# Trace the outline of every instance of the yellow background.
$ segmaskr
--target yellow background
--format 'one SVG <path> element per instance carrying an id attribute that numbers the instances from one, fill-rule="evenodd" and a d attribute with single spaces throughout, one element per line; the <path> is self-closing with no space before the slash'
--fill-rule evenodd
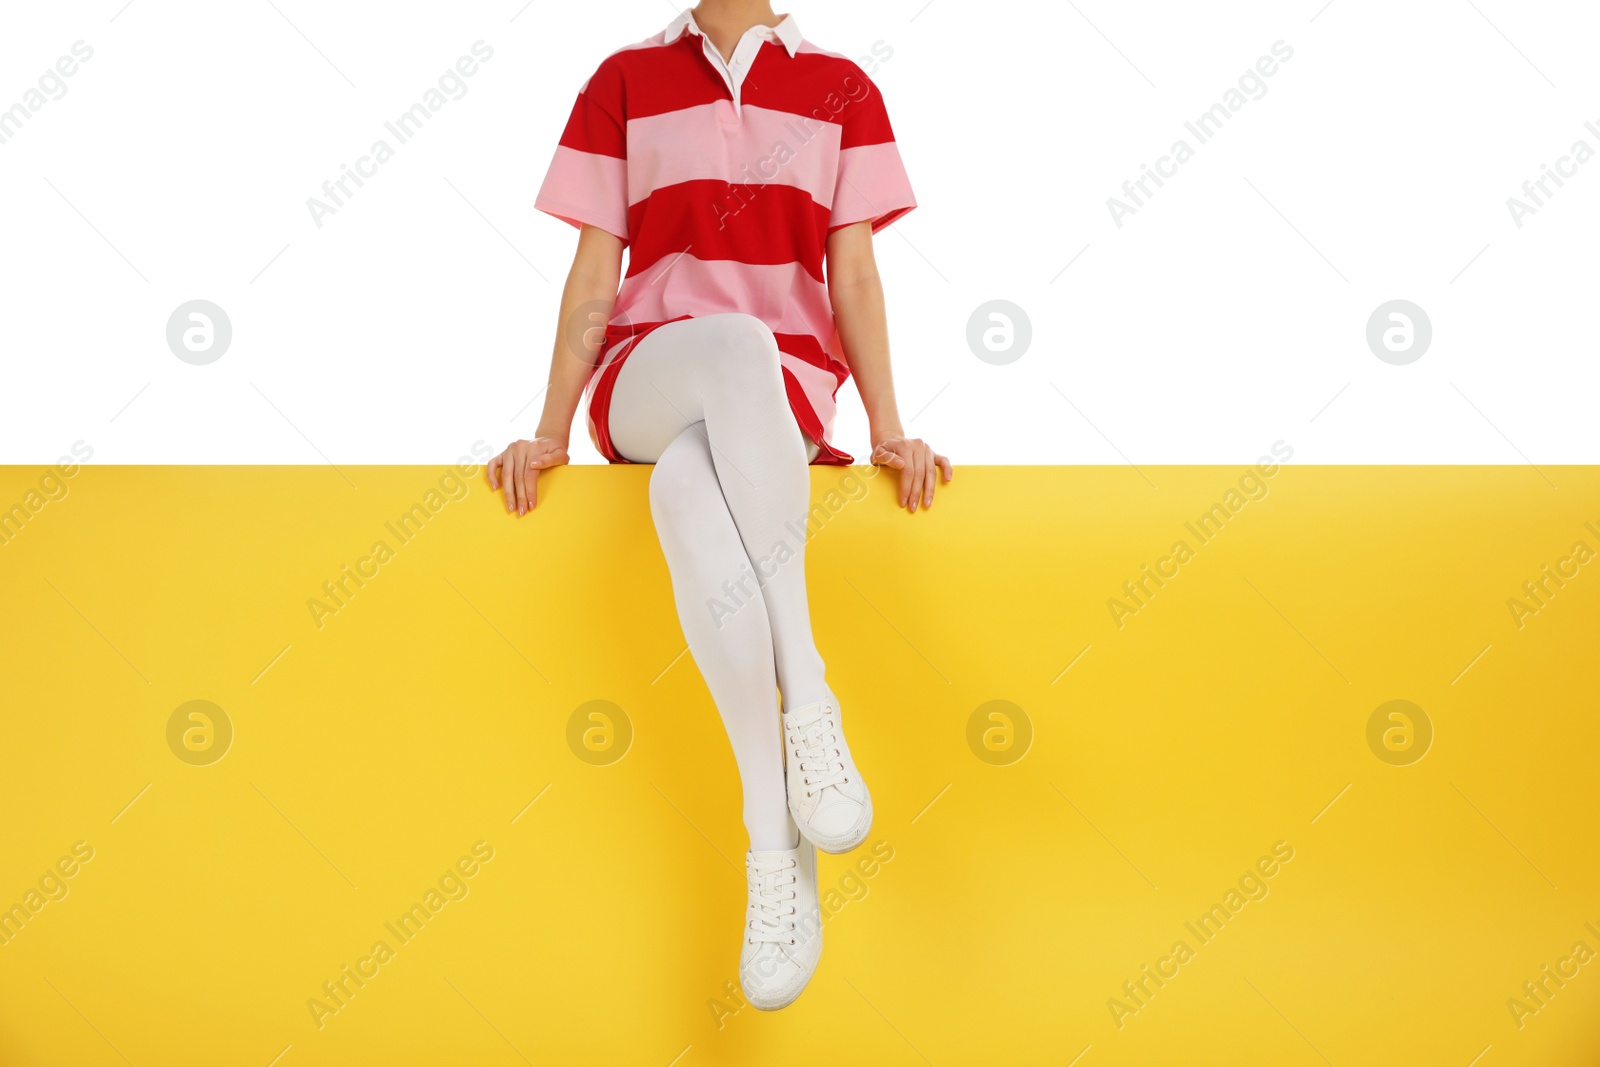
<path id="1" fill-rule="evenodd" d="M 539 510 L 512 518 L 478 475 L 404 546 L 384 528 L 448 473 L 445 467 L 85 467 L 0 550 L 4 689 L 0 906 L 17 902 L 80 839 L 95 854 L 0 952 L 0 1061 L 8 1065 L 611 1064 L 983 1064 L 1566 1065 L 1600 1063 L 1600 961 L 1592 961 L 1519 1030 L 1505 1003 L 1582 941 L 1600 951 L 1600 860 L 1596 847 L 1600 562 L 1590 563 L 1519 630 L 1505 603 L 1580 540 L 1600 549 L 1600 470 L 1590 467 L 1286 467 L 1205 546 L 1183 529 L 1248 473 L 1245 467 L 963 468 L 927 514 L 896 511 L 886 481 L 839 509 L 809 545 L 814 625 L 878 812 L 872 837 L 894 856 L 857 882 L 848 873 L 869 851 L 820 859 L 822 888 L 846 888 L 813 985 L 784 1013 L 730 1012 L 744 897 L 738 790 L 730 749 L 679 631 L 646 503 L 647 468 L 567 468 L 547 477 Z M 478 840 L 495 857 L 320 1030 L 306 1003 L 356 960 Z M 1385 764 L 1367 747 L 1367 718 L 1391 698 L 1419 704 L 1436 731 L 1430 751 L 1410 767 Z M 220 762 L 193 767 L 167 747 L 168 717 L 195 698 L 224 708 L 236 734 Z M 617 763 L 591 766 L 567 746 L 568 716 L 592 699 L 624 708 L 634 739 Z M 1021 707 L 1034 739 L 1017 763 L 989 765 L 968 746 L 969 718 L 992 699 Z M 1280 840 L 1295 853 L 1209 945 L 1186 930 Z M 1198 553 L 1120 630 L 1105 603 L 1182 538 Z M 306 603 L 382 538 L 397 554 L 319 630 Z M 1182 938 L 1196 955 L 1120 1029 L 1107 1005 Z M 44 469 L 0 467 L 0 508 L 22 500 Z M 814 501 L 850 473 L 814 467 Z"/>

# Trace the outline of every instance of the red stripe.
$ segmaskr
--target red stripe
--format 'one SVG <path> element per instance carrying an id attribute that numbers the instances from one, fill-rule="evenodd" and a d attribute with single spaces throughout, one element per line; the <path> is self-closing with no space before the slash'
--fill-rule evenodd
<path id="1" fill-rule="evenodd" d="M 613 388 L 622 366 L 639 341 L 655 329 L 669 322 L 690 318 L 687 313 L 668 320 L 641 323 L 607 324 L 601 347 L 595 358 L 604 361 L 605 355 L 632 337 L 633 341 L 618 358 L 600 368 L 594 390 L 590 397 L 589 416 L 595 424 L 598 452 L 611 463 L 631 463 L 616 450 L 612 440 L 609 425 L 609 414 Z"/>
<path id="2" fill-rule="evenodd" d="M 835 448 L 826 441 L 819 441 L 819 452 L 817 458 L 813 461 L 814 465 L 848 466 L 854 464 L 854 459 L 852 455 Z"/>
<path id="3" fill-rule="evenodd" d="M 590 400 L 589 415 L 595 426 L 597 449 L 604 458 L 613 463 L 631 463 L 617 452 L 612 441 L 609 426 L 609 413 L 611 396 L 616 376 L 616 367 L 620 365 L 620 359 L 617 364 L 610 365 L 600 370 L 599 379 Z"/>
<path id="4" fill-rule="evenodd" d="M 895 221 L 912 209 L 911 207 L 901 207 L 882 214 L 873 219 L 867 219 L 857 220 L 871 223 L 871 232 L 875 234 L 886 226 Z M 837 230 L 856 223 L 842 223 L 831 226 L 828 231 L 830 235 Z"/>
<path id="5" fill-rule="evenodd" d="M 855 462 L 851 455 L 832 446 L 823 440 L 821 420 L 812 407 L 809 399 L 790 370 L 784 368 L 784 379 L 790 407 L 803 430 L 820 445 L 814 465 L 838 465 L 847 466 Z M 848 369 L 828 355 L 819 340 L 808 334 L 782 334 L 774 334 L 780 351 L 799 358 L 809 364 L 826 369 L 834 375 L 837 382 L 832 394 L 836 398 L 837 390 L 849 376 Z"/>
<path id="6" fill-rule="evenodd" d="M 783 374 L 788 403 L 800 426 L 807 436 L 819 444 L 819 452 L 813 463 L 817 465 L 848 465 L 853 461 L 853 457 L 833 447 L 823 440 L 821 421 L 812 408 L 802 388 L 791 372 L 785 367 Z"/>
<path id="7" fill-rule="evenodd" d="M 661 260 L 688 251 L 701 260 L 730 260 L 750 264 L 796 264 L 821 283 L 830 211 L 814 202 L 806 191 L 785 185 L 732 184 L 707 178 L 658 189 L 629 209 L 628 230 L 634 236 L 627 277 L 642 273 Z M 666 219 L 666 225 L 648 225 L 652 217 Z M 797 219 L 811 218 L 812 226 L 796 225 Z"/>
<path id="8" fill-rule="evenodd" d="M 631 119 L 647 117 L 731 98 L 719 74 L 701 52 L 701 38 L 687 32 L 676 41 L 665 46 L 628 49 L 608 57 L 602 64 L 602 69 L 611 67 L 620 81 L 621 91 L 618 96 L 619 113 Z"/>
<path id="9" fill-rule="evenodd" d="M 626 159 L 626 85 L 623 69 L 609 59 L 602 62 L 580 91 L 559 143 L 577 150 Z"/>
<path id="10" fill-rule="evenodd" d="M 766 72 L 754 63 L 742 92 L 743 103 L 811 117 L 820 121 L 841 123 L 858 102 L 873 95 L 872 84 L 853 62 L 815 53 L 800 53 L 791 58 L 780 51 L 775 55 L 763 48 L 760 61 L 767 64 Z"/>
<path id="11" fill-rule="evenodd" d="M 798 358 L 806 363 L 826 370 L 833 374 L 836 380 L 835 393 L 849 376 L 849 369 L 828 354 L 820 341 L 811 335 L 807 334 L 775 333 L 774 337 L 781 352 Z"/>
<path id="12" fill-rule="evenodd" d="M 625 129 L 616 119 L 587 94 L 579 94 L 559 141 L 560 145 L 579 151 L 625 159 L 627 155 Z"/>
<path id="13" fill-rule="evenodd" d="M 841 140 L 841 151 L 858 146 L 885 143 L 895 139 L 881 93 L 872 85 L 870 95 L 861 100 L 853 102 L 845 109 Z"/>
<path id="14" fill-rule="evenodd" d="M 780 43 L 763 42 L 740 89 L 743 103 L 858 128 L 855 143 L 870 144 L 892 139 L 880 94 L 871 79 L 853 61 L 819 53 L 802 52 L 790 57 Z M 586 89 L 604 109 L 629 119 L 649 117 L 731 98 L 728 88 L 710 61 L 703 55 L 701 38 L 687 31 L 673 43 L 663 46 L 626 49 L 604 59 Z"/>

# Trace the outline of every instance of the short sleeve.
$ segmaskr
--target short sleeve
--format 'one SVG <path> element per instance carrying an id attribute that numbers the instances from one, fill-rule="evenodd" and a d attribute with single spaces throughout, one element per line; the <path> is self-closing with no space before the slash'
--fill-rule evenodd
<path id="1" fill-rule="evenodd" d="M 881 91 L 859 68 L 854 68 L 850 78 L 864 88 L 863 92 L 849 94 L 850 102 L 843 111 L 838 171 L 828 226 L 829 231 L 868 219 L 874 233 L 913 209 L 916 203 L 893 133 Z"/>
<path id="2" fill-rule="evenodd" d="M 623 85 L 620 66 L 608 58 L 581 88 L 535 202 L 536 208 L 576 227 L 586 223 L 608 231 L 627 243 L 629 239 L 628 216 L 627 147 Z"/>

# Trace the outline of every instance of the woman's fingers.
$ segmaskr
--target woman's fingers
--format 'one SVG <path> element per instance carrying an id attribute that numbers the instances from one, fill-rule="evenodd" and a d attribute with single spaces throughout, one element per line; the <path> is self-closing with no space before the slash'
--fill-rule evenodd
<path id="1" fill-rule="evenodd" d="M 924 509 L 931 508 L 936 489 L 941 476 L 946 483 L 953 479 L 953 466 L 948 458 L 934 452 L 932 448 L 920 439 L 897 438 L 875 446 L 871 460 L 873 464 L 892 468 L 900 472 L 898 491 L 898 505 L 914 513 L 920 505 Z"/>
<path id="2" fill-rule="evenodd" d="M 898 506 L 909 507 L 919 491 L 918 457 L 915 447 L 902 449 L 907 443 L 897 438 L 893 444 L 884 443 L 877 446 L 872 457 L 873 464 L 889 467 L 900 472 L 897 494 Z"/>
<path id="3" fill-rule="evenodd" d="M 489 462 L 487 470 L 491 488 L 503 493 L 508 511 L 524 515 L 536 505 L 538 471 L 570 462 L 563 442 L 553 438 L 515 441 Z"/>
<path id="4" fill-rule="evenodd" d="M 516 486 L 517 446 L 514 441 L 505 451 L 501 474 L 508 511 L 515 513 L 517 509 Z"/>
<path id="5" fill-rule="evenodd" d="M 515 449 L 512 460 L 507 464 L 511 468 L 515 488 L 516 510 L 519 516 L 525 515 L 527 503 L 526 484 L 526 449 L 520 446 Z"/>
<path id="6" fill-rule="evenodd" d="M 502 454 L 499 479 L 508 512 L 514 512 L 516 507 L 515 496 L 515 475 L 514 471 L 515 457 L 515 445 L 513 444 Z"/>
<path id="7" fill-rule="evenodd" d="M 529 465 L 533 468 L 541 470 L 564 464 L 569 460 L 565 451 L 550 445 L 545 445 L 540 447 L 536 454 L 530 456 Z"/>

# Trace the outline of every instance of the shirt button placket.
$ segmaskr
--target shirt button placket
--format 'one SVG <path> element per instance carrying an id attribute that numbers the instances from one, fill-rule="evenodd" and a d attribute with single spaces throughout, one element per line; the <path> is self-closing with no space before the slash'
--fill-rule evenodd
<path id="1" fill-rule="evenodd" d="M 755 31 L 750 31 L 739 43 L 732 57 L 730 75 L 733 86 L 735 112 L 742 120 L 742 87 L 750 66 L 762 47 L 763 37 Z"/>
<path id="2" fill-rule="evenodd" d="M 729 66 L 722 61 L 720 56 L 715 54 L 715 50 L 709 39 L 702 36 L 702 51 L 705 58 L 722 78 L 730 94 L 733 117 L 732 122 L 725 118 L 721 120 L 723 125 L 739 125 L 741 120 L 740 83 L 735 78 Z"/>

